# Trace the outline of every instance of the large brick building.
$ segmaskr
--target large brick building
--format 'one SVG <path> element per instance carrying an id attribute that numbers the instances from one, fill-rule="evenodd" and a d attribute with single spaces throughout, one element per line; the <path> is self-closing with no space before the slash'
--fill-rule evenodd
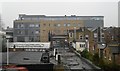
<path id="1" fill-rule="evenodd" d="M 14 20 L 14 31 L 13 36 L 14 42 L 37 42 L 41 41 L 44 42 L 49 41 L 49 37 L 51 34 L 54 35 L 52 34 L 57 35 L 65 35 L 69 32 L 67 31 L 75 28 L 73 27 L 76 27 L 76 29 L 80 27 L 90 27 L 94 28 L 99 27 L 103 27 L 104 21 L 103 19 L 105 18 L 102 16 L 74 16 L 76 15 L 66 16 L 67 15 L 63 16 L 53 16 L 37 15 L 32 15 L 20 14 L 17 20 Z"/>

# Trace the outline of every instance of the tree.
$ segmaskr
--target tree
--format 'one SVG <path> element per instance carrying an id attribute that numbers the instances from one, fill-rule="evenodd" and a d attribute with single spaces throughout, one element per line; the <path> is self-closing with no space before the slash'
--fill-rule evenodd
<path id="1" fill-rule="evenodd" d="M 99 54 L 97 53 L 96 52 L 93 56 L 93 63 L 96 65 L 98 65 L 100 61 Z"/>
<path id="2" fill-rule="evenodd" d="M 86 49 L 82 51 L 84 52 L 81 53 L 82 56 L 92 61 L 92 57 L 93 57 L 91 53 L 87 51 L 89 50 Z"/>

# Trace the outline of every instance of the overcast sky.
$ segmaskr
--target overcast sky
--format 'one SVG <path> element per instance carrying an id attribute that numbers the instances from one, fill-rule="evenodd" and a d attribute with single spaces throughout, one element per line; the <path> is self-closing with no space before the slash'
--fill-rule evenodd
<path id="1" fill-rule="evenodd" d="M 13 20 L 17 19 L 19 15 L 19 14 L 23 13 L 21 14 L 36 14 L 40 15 L 53 16 L 51 15 L 57 16 L 57 15 L 59 16 L 70 15 L 68 16 L 72 15 L 85 16 L 83 15 L 88 16 L 102 16 L 106 17 L 104 19 L 104 25 L 107 26 L 118 26 L 118 2 L 115 2 L 111 0 L 111 2 L 6 2 L 2 3 L 2 7 L 1 6 L 0 8 L 2 8 L 2 15 L 2 19 L 5 24 L 5 26 L 9 26 L 12 27 L 13 25 Z"/>

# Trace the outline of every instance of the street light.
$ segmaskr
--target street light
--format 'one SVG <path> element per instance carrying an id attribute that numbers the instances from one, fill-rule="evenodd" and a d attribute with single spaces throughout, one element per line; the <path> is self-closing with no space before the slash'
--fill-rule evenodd
<path id="1" fill-rule="evenodd" d="M 9 47 L 8 42 L 9 44 L 9 39 L 7 39 L 7 65 L 9 65 Z"/>

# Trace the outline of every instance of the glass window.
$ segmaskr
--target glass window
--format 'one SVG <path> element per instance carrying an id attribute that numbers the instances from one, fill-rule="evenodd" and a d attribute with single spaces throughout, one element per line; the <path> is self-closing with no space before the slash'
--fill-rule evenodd
<path id="1" fill-rule="evenodd" d="M 64 34 L 67 35 L 67 30 L 64 30 Z"/>
<path id="2" fill-rule="evenodd" d="M 57 24 L 58 27 L 60 27 L 60 24 Z"/>
<path id="3" fill-rule="evenodd" d="M 34 27 L 35 25 L 34 24 L 30 24 L 29 27 Z"/>
<path id="4" fill-rule="evenodd" d="M 64 24 L 64 26 L 67 26 L 67 24 Z"/>
<path id="5" fill-rule="evenodd" d="M 94 33 L 94 38 L 97 38 L 97 33 Z"/>
<path id="6" fill-rule="evenodd" d="M 68 23 L 67 25 L 69 28 L 70 24 L 70 23 Z"/>
<path id="7" fill-rule="evenodd" d="M 35 34 L 39 34 L 39 31 L 37 30 L 36 29 Z"/>
<path id="8" fill-rule="evenodd" d="M 88 39 L 89 35 L 85 35 L 86 39 Z"/>
<path id="9" fill-rule="evenodd" d="M 39 24 L 36 24 L 35 27 L 39 27 Z"/>
<path id="10" fill-rule="evenodd" d="M 81 48 L 81 43 L 80 46 Z"/>
<path id="11" fill-rule="evenodd" d="M 22 24 L 19 26 L 23 28 L 25 26 Z"/>
<path id="12" fill-rule="evenodd" d="M 80 36 L 80 40 L 81 39 L 84 37 Z"/>
<path id="13" fill-rule="evenodd" d="M 73 37 L 73 33 L 70 33 L 70 37 Z"/>
<path id="14" fill-rule="evenodd" d="M 34 37 L 29 37 L 29 41 L 32 42 L 34 41 Z"/>
<path id="15" fill-rule="evenodd" d="M 102 38 L 104 38 L 104 35 L 102 35 Z"/>
<path id="16" fill-rule="evenodd" d="M 18 24 L 17 28 L 18 27 L 19 28 L 23 28 L 25 26 L 22 24 Z"/>
<path id="17" fill-rule="evenodd" d="M 18 34 L 23 34 L 23 32 L 22 31 L 18 31 Z"/>

